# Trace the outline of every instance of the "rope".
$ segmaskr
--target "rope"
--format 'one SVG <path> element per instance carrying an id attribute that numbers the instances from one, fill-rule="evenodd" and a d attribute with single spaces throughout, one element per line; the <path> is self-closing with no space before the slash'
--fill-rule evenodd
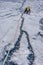
<path id="1" fill-rule="evenodd" d="M 20 18 L 22 18 L 22 16 L 24 12 L 23 12 L 20 17 L 18 21 L 16 32 L 15 32 L 13 41 L 12 40 L 9 42 L 12 42 L 14 41 L 18 30 Z M 4 62 L 3 60 L 3 65 L 5 65 L 5 63 L 7 60 L 8 56 L 10 52 L 10 50 L 9 50 L 6 56 Z"/>
<path id="2" fill-rule="evenodd" d="M 14 39 L 13 39 L 14 41 L 18 30 L 20 18 L 22 18 L 24 11 L 23 11 L 18 21 L 17 27 L 16 31 L 14 35 Z M 4 61 L 3 64 L 4 65 L 5 65 L 5 63 L 7 60 L 8 56 L 10 52 L 10 51 L 9 49 L 7 56 L 6 56 Z M 24 3 L 26 1 L 24 0 L 24 2 L 23 2 L 21 7 L 22 7 Z M 12 40 L 9 42 L 14 42 Z"/>

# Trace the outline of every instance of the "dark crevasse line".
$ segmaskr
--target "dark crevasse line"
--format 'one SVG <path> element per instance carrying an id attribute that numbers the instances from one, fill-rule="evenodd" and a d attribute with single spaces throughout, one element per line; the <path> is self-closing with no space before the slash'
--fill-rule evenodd
<path id="1" fill-rule="evenodd" d="M 25 33 L 28 44 L 28 48 L 31 52 L 31 54 L 29 54 L 27 58 L 30 62 L 30 64 L 28 65 L 33 65 L 33 64 L 35 57 L 32 46 L 31 46 L 28 33 L 26 31 L 22 30 L 23 25 L 24 21 L 24 18 L 22 16 L 22 23 L 21 21 L 20 31 L 24 32 Z"/>
<path id="2" fill-rule="evenodd" d="M 23 32 L 21 32 L 14 46 L 15 47 L 10 50 L 10 55 L 14 54 L 12 53 L 15 52 L 17 51 L 15 50 L 19 50 L 20 46 L 20 41 L 22 37 Z"/>
<path id="3" fill-rule="evenodd" d="M 11 49 L 9 55 L 11 57 L 14 51 L 15 53 L 17 49 L 18 51 L 20 47 L 20 43 L 23 33 L 22 29 L 23 25 L 24 19 L 23 17 L 22 19 L 21 23 L 22 21 L 20 28 L 20 34 L 15 44 L 14 43 L 14 48 Z M 7 51 L 6 51 L 7 53 L 9 52 Z M 9 58 L 9 57 L 8 56 L 8 58 Z"/>
<path id="4" fill-rule="evenodd" d="M 16 52 L 17 49 L 18 51 L 20 47 L 20 43 L 23 33 L 22 29 L 23 25 L 24 19 L 23 17 L 22 19 L 21 23 L 22 21 L 20 28 L 20 34 L 15 44 L 14 43 L 14 48 L 11 49 L 9 54 L 10 56 L 14 53 L 12 52 Z M 6 51 L 7 53 L 9 52 L 7 51 Z"/>
<path id="5" fill-rule="evenodd" d="M 20 43 L 23 33 L 25 33 L 28 44 L 28 48 L 32 53 L 28 55 L 27 59 L 31 62 L 30 63 L 29 65 L 32 65 L 34 60 L 34 54 L 33 49 L 30 43 L 29 36 L 27 32 L 23 30 L 22 29 L 24 21 L 24 20 L 23 16 L 22 19 L 20 29 L 20 34 L 14 46 L 15 47 L 11 49 L 7 60 L 5 64 L 6 65 L 6 64 L 9 65 L 18 65 L 18 64 L 11 61 L 11 62 L 8 61 L 11 57 L 14 52 L 16 52 L 17 49 L 18 51 L 20 47 Z M 22 7 L 24 3 L 23 1 L 21 8 L 22 8 Z M 8 50 L 6 50 L 6 53 L 8 53 Z M 3 57 L 6 58 L 6 55 Z M 26 0 L 24 0 L 24 1 L 25 1 Z"/>
<path id="6" fill-rule="evenodd" d="M 32 53 L 33 51 L 33 49 L 30 43 L 29 36 L 27 32 L 23 30 L 22 29 L 24 21 L 24 20 L 23 16 L 22 19 L 20 28 L 20 32 L 24 32 L 26 36 L 28 44 L 28 50 L 29 48 Z"/>
<path id="7" fill-rule="evenodd" d="M 26 36 L 28 44 L 28 48 L 32 53 L 33 51 L 33 49 L 30 43 L 29 36 L 27 32 L 23 30 L 21 31 L 24 32 Z"/>
<path id="8" fill-rule="evenodd" d="M 7 54 L 9 52 L 9 55 L 7 59 L 6 64 L 7 62 L 11 63 L 7 60 L 11 60 L 10 59 L 14 52 L 16 52 L 17 49 L 18 51 L 20 47 L 20 43 L 23 33 L 21 30 L 23 23 L 22 24 L 21 22 L 20 30 L 20 34 L 15 44 L 14 45 L 14 49 L 13 47 L 10 51 L 10 53 L 7 49 L 6 52 Z M 24 17 L 22 21 L 23 22 L 24 21 Z M 4 57 L 6 58 L 6 54 Z"/>
<path id="9" fill-rule="evenodd" d="M 16 52 L 16 50 L 19 50 L 20 46 L 20 41 L 22 37 L 23 32 L 21 32 L 14 46 L 10 51 L 10 52 L 7 50 L 6 49 L 6 54 L 9 52 L 9 55 L 6 62 L 5 61 L 5 65 L 7 65 L 7 63 L 10 64 L 12 62 L 9 62 L 10 59 L 14 52 Z M 14 63 L 14 65 L 18 64 L 16 62 L 16 64 Z M 6 59 L 6 55 L 4 56 Z M 12 65 L 13 65 L 13 64 L 12 64 Z"/>
<path id="10" fill-rule="evenodd" d="M 27 31 L 21 30 L 25 33 L 28 44 L 28 48 L 31 52 L 31 54 L 29 54 L 27 58 L 30 62 L 30 64 L 28 65 L 33 65 L 33 64 L 35 57 L 32 46 L 31 46 L 28 33 L 26 32 Z"/>
<path id="11" fill-rule="evenodd" d="M 34 61 L 34 57 L 35 59 L 34 54 L 31 44 L 30 46 L 30 44 L 29 37 L 27 32 L 23 30 L 21 30 L 22 32 L 19 37 L 17 42 L 16 43 L 14 48 L 10 50 L 10 51 L 8 59 L 9 61 L 9 56 L 10 58 L 14 51 L 15 53 L 17 49 L 18 50 L 19 50 L 20 44 L 21 43 L 19 43 L 21 39 L 19 38 L 22 38 L 23 33 L 27 34 L 26 35 L 26 37 L 28 44 L 28 48 L 31 52 L 31 54 L 29 54 L 27 58 L 30 62 L 30 65 L 32 65 Z M 8 62 L 7 60 L 6 64 Z M 11 63 L 10 61 L 9 63 Z"/>
<path id="12" fill-rule="evenodd" d="M 23 25 L 24 21 L 24 18 L 22 17 L 21 25 L 20 28 L 20 32 L 21 30 L 24 34 L 25 33 L 28 44 L 28 48 L 31 52 L 31 54 L 29 54 L 27 58 L 30 62 L 30 64 L 28 65 L 33 65 L 33 64 L 35 57 L 32 46 L 31 46 L 28 33 L 26 31 L 22 30 Z"/>
<path id="13" fill-rule="evenodd" d="M 10 51 L 9 55 L 12 55 L 15 50 L 18 49 L 19 49 L 20 45 L 20 42 L 19 42 L 22 36 L 22 31 L 20 31 L 20 34 L 17 41 L 15 45 L 15 48 L 12 48 Z M 4 59 L 3 57 L 0 62 L 3 62 L 5 59 L 9 51 L 8 50 L 4 51 L 7 53 L 4 55 Z M 23 5 L 26 0 L 24 0 L 21 7 L 18 9 L 22 10 L 21 9 Z M 9 14 L 8 13 L 8 15 L 9 15 Z M 22 15 L 21 16 L 22 18 Z M 21 28 L 22 28 L 22 27 L 21 26 Z"/>
<path id="14" fill-rule="evenodd" d="M 14 52 L 16 52 L 17 49 L 18 51 L 20 47 L 20 43 L 23 33 L 25 33 L 28 44 L 28 48 L 31 52 L 31 54 L 29 54 L 27 58 L 30 62 L 30 64 L 28 65 L 33 65 L 34 59 L 35 58 L 32 46 L 31 46 L 28 33 L 26 31 L 22 30 L 23 25 L 24 21 L 24 20 L 23 16 L 22 19 L 20 29 L 20 34 L 15 44 L 14 43 L 14 48 L 11 49 L 9 53 L 9 55 L 5 64 L 5 65 L 10 65 L 11 62 L 11 65 L 18 65 L 16 62 L 16 64 L 11 61 L 10 63 L 9 61 Z M 8 53 L 8 50 L 6 50 L 6 53 Z M 6 58 L 6 55 L 5 56 Z M 8 63 L 9 64 L 7 64 L 7 63 Z"/>
<path id="15" fill-rule="evenodd" d="M 11 49 L 9 53 L 8 59 L 6 60 L 9 60 L 15 51 L 16 53 L 16 50 L 19 50 L 20 46 L 20 42 L 23 34 L 22 30 L 24 19 L 23 17 L 22 19 L 21 23 L 22 21 L 20 28 L 20 34 L 15 44 L 14 43 L 14 48 Z M 8 50 L 6 50 L 6 53 L 8 53 Z M 6 56 L 6 55 L 5 54 L 5 56 Z"/>
<path id="16" fill-rule="evenodd" d="M 23 16 L 22 19 L 20 28 L 20 32 L 23 32 L 22 29 L 24 21 L 24 20 Z"/>

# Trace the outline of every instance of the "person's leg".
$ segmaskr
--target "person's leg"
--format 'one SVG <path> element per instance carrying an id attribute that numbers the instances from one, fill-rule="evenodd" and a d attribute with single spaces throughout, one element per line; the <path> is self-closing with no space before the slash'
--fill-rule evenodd
<path id="1" fill-rule="evenodd" d="M 24 13 L 27 13 L 27 9 L 26 10 L 25 8 Z"/>

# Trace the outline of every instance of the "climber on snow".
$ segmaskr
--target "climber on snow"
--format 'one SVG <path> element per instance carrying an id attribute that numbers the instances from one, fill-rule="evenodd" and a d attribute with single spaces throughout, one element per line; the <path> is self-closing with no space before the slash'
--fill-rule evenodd
<path id="1" fill-rule="evenodd" d="M 30 6 L 27 6 L 24 11 L 24 13 L 28 14 L 29 13 L 30 15 L 31 9 L 30 11 Z"/>

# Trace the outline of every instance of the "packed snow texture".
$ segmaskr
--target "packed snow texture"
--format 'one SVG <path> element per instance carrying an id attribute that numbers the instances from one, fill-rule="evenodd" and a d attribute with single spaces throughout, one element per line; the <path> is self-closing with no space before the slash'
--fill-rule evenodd
<path id="1" fill-rule="evenodd" d="M 43 65 L 43 0 L 16 0 L 18 1 L 14 0 L 7 0 L 9 1 L 5 0 L 1 0 L 3 1 L 0 0 L 0 61 L 0 65 L 3 65 L 4 61 L 6 57 L 4 57 L 8 55 L 7 54 L 9 51 L 9 55 L 4 65 Z M 26 6 L 30 6 L 31 11 L 30 15 L 28 14 L 24 14 L 22 15 L 22 11 L 23 12 Z M 21 18 L 21 15 L 23 16 Z M 9 58 L 10 56 L 10 60 Z"/>

